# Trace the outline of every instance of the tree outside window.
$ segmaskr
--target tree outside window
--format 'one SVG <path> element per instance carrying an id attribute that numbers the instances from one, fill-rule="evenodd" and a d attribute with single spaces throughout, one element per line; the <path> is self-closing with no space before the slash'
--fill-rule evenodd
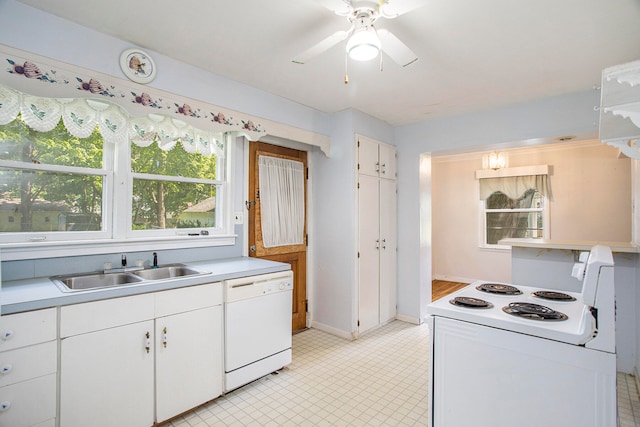
<path id="1" fill-rule="evenodd" d="M 510 238 L 543 238 L 545 229 L 544 211 L 545 197 L 534 189 L 528 189 L 519 199 L 512 199 L 500 191 L 496 191 L 489 196 L 484 203 L 485 241 L 486 245 L 497 245 L 501 239 Z"/>

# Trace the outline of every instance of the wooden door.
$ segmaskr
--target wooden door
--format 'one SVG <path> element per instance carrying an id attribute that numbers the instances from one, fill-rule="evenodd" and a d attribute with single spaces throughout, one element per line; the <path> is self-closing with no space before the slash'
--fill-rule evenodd
<path id="1" fill-rule="evenodd" d="M 249 153 L 249 200 L 247 205 L 249 209 L 248 217 L 249 235 L 249 255 L 253 257 L 288 263 L 290 264 L 294 275 L 293 302 L 292 307 L 292 331 L 306 328 L 307 299 L 306 294 L 306 248 L 307 244 L 306 223 L 306 175 L 305 179 L 305 200 L 304 243 L 299 245 L 279 246 L 266 249 L 263 244 L 261 225 L 259 175 L 259 156 L 265 156 L 288 159 L 303 162 L 305 172 L 307 168 L 307 152 L 281 147 L 259 142 L 250 142 Z"/>

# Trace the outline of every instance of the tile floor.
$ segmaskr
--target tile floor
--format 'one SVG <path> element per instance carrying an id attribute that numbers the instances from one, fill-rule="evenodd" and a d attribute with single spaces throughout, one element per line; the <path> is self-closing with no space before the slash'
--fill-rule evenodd
<path id="1" fill-rule="evenodd" d="M 293 362 L 277 375 L 270 375 L 253 382 L 166 424 L 177 427 L 234 426 L 427 426 L 427 404 L 428 352 L 428 329 L 425 323 L 419 326 L 395 321 L 354 341 L 349 341 L 315 329 L 310 329 L 293 336 Z M 640 402 L 633 376 L 618 374 L 618 400 L 620 427 L 640 427 Z"/>

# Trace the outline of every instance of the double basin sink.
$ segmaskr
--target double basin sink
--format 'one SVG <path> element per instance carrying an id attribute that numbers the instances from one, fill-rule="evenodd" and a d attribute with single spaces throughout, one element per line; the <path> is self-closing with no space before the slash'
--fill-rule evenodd
<path id="1" fill-rule="evenodd" d="M 209 274 L 208 273 L 182 264 L 173 264 L 155 268 L 143 269 L 132 271 L 100 273 L 88 273 L 71 275 L 55 276 L 50 279 L 64 292 L 68 292 L 129 285 L 149 281 L 165 280 L 190 276 Z"/>

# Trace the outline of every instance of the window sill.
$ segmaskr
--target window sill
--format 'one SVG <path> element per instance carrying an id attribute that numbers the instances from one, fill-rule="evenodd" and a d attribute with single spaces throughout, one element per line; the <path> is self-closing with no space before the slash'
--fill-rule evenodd
<path id="1" fill-rule="evenodd" d="M 226 235 L 204 236 L 173 236 L 150 238 L 141 238 L 121 240 L 101 240 L 61 242 L 50 241 L 52 242 L 9 244 L 0 244 L 0 252 L 2 261 L 9 261 L 76 256 L 91 254 L 105 254 L 124 251 L 131 252 L 138 251 L 176 249 L 222 246 L 231 246 L 235 244 L 237 235 L 233 234 Z"/>

